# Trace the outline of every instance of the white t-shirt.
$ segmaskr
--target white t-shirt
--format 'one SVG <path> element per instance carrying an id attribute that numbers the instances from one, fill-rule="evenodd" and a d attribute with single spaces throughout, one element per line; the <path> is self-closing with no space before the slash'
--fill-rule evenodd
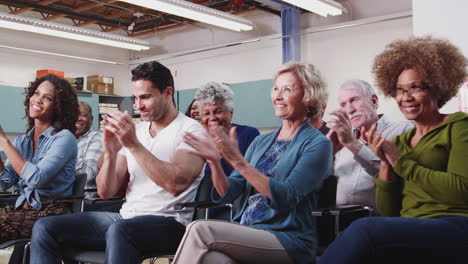
<path id="1" fill-rule="evenodd" d="M 184 211 L 174 210 L 174 204 L 182 202 L 189 202 L 194 200 L 198 186 L 204 174 L 204 169 L 201 170 L 199 177 L 182 193 L 176 197 L 158 185 L 148 177 L 146 175 L 133 156 L 125 147 L 118 153 L 126 156 L 130 179 L 126 193 L 126 201 L 121 208 L 120 213 L 124 219 L 144 215 L 157 215 L 171 217 L 186 226 L 192 219 L 194 211 L 189 209 Z M 139 140 L 155 157 L 164 162 L 172 162 L 176 151 L 184 149 L 190 149 L 192 148 L 183 141 L 183 136 L 185 132 L 189 132 L 201 137 L 203 136 L 202 127 L 198 122 L 180 113 L 179 113 L 176 119 L 171 122 L 167 127 L 162 130 L 153 138 L 149 132 L 151 122 L 142 122 L 136 125 L 136 133 Z"/>

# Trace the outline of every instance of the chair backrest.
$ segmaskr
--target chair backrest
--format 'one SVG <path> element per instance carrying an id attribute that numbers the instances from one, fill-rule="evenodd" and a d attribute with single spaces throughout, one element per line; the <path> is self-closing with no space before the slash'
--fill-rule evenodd
<path id="1" fill-rule="evenodd" d="M 87 176 L 86 173 L 75 174 L 75 181 L 74 179 L 73 187 L 72 196 L 79 197 L 83 197 L 84 195 L 84 190 Z M 76 199 L 72 202 L 72 212 L 81 212 L 82 206 L 82 200 Z"/>
<path id="2" fill-rule="evenodd" d="M 319 192 L 318 204 L 318 208 L 332 208 L 336 207 L 336 201 L 337 181 L 338 181 L 337 177 L 333 175 L 329 175 L 324 181 L 321 188 Z"/>
<path id="3" fill-rule="evenodd" d="M 211 201 L 211 190 L 213 185 L 211 176 L 210 174 L 206 174 L 201 181 L 198 187 L 195 199 L 195 201 Z M 206 210 L 201 208 L 199 209 L 195 209 L 193 220 L 202 219 L 204 219 L 206 214 Z"/>
<path id="4" fill-rule="evenodd" d="M 317 254 L 321 255 L 325 248 L 334 240 L 335 236 L 335 221 L 333 217 L 327 213 L 322 214 L 318 214 L 322 216 L 317 217 L 318 246 Z M 321 212 L 327 211 L 331 208 L 336 208 L 336 203 L 337 177 L 332 174 L 325 179 L 319 192 L 318 202 L 317 207 L 320 208 L 318 211 L 325 210 Z"/>

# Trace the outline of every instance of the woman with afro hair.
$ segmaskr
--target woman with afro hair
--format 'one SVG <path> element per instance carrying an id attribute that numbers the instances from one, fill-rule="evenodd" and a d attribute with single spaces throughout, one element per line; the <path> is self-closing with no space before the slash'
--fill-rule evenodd
<path id="1" fill-rule="evenodd" d="M 10 240 L 30 237 L 33 225 L 38 218 L 53 215 L 63 214 L 69 212 L 68 204 L 53 201 L 55 197 L 72 195 L 72 187 L 75 177 L 75 167 L 77 152 L 77 146 L 74 134 L 78 113 L 78 101 L 75 91 L 67 81 L 50 73 L 38 79 L 26 89 L 26 98 L 24 102 L 27 122 L 27 129 L 26 134 L 18 137 L 12 142 L 8 138 L 0 125 L 0 145 L 7 157 L 5 164 L 0 160 L 0 190 L 4 191 L 15 186 L 19 193 L 19 197 L 15 199 L 3 199 L 0 203 L 0 243 Z"/>
<path id="2" fill-rule="evenodd" d="M 363 133 L 368 144 L 381 160 L 379 175 L 376 179 L 376 196 L 377 208 L 383 217 L 367 217 L 354 222 L 333 242 L 320 259 L 319 263 L 455 263 L 467 263 L 468 259 L 468 115 L 464 113 L 442 114 L 439 110 L 447 101 L 457 94 L 459 88 L 467 76 L 467 60 L 456 46 L 445 40 L 428 37 L 412 38 L 405 40 L 394 41 L 374 60 L 373 70 L 378 86 L 385 95 L 393 97 L 403 115 L 415 125 L 413 129 L 398 136 L 392 142 L 384 139 L 381 134 L 375 132 L 375 127 Z"/>

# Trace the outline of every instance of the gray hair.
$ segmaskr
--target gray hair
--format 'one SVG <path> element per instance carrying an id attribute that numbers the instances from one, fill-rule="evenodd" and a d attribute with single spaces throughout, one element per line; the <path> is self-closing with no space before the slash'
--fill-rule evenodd
<path id="1" fill-rule="evenodd" d="M 91 119 L 93 119 L 93 115 L 92 108 L 88 103 L 81 101 L 78 102 L 79 105 L 83 105 L 87 107 L 89 111 L 89 113 L 91 117 Z"/>
<path id="2" fill-rule="evenodd" d="M 205 104 L 214 104 L 216 99 L 221 101 L 227 110 L 232 111 L 234 110 L 234 94 L 230 88 L 226 85 L 211 81 L 200 87 L 197 91 L 194 97 L 200 107 Z"/>
<path id="3" fill-rule="evenodd" d="M 356 88 L 360 88 L 363 93 L 366 97 L 370 99 L 373 95 L 376 95 L 375 91 L 369 83 L 363 80 L 356 79 L 352 79 L 345 82 L 340 86 L 340 90 Z"/>
<path id="4" fill-rule="evenodd" d="M 273 76 L 275 81 L 279 75 L 287 72 L 291 72 L 295 73 L 299 80 L 304 91 L 303 103 L 306 105 L 308 112 L 307 116 L 312 117 L 316 116 L 320 111 L 327 103 L 328 97 L 328 93 L 326 87 L 326 83 L 323 79 L 318 69 L 314 65 L 310 64 L 306 64 L 294 62 L 290 62 L 283 65 L 278 72 Z"/>

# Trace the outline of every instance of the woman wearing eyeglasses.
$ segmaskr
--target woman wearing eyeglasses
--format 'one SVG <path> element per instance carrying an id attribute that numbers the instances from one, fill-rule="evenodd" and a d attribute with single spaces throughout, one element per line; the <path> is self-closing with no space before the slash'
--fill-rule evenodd
<path id="1" fill-rule="evenodd" d="M 217 202 L 232 203 L 238 196 L 243 197 L 241 205 L 234 218 L 237 223 L 215 220 L 198 220 L 187 226 L 185 234 L 175 256 L 174 264 L 198 263 L 202 264 L 239 263 L 274 264 L 305 264 L 314 263 L 317 244 L 316 233 L 316 222 L 310 211 L 317 205 L 317 195 L 323 181 L 329 174 L 332 163 L 332 144 L 323 134 L 310 126 L 308 117 L 313 116 L 320 110 L 325 102 L 326 92 L 325 83 L 316 68 L 312 65 L 290 63 L 283 66 L 275 77 L 271 97 L 276 117 L 282 118 L 282 125 L 279 129 L 256 137 L 248 149 L 245 156 L 241 154 L 236 138 L 236 128 L 231 128 L 228 135 L 223 127 L 219 126 L 211 137 L 206 139 L 187 134 L 185 138 L 186 142 L 194 148 L 194 154 L 206 159 L 211 166 L 212 178 L 215 189 L 211 194 Z M 218 153 L 236 169 L 227 177 L 223 171 Z"/>
<path id="2" fill-rule="evenodd" d="M 381 160 L 380 173 L 376 180 L 377 192 L 377 207 L 383 217 L 371 217 L 356 221 L 330 246 L 320 260 L 321 263 L 466 263 L 468 255 L 468 115 L 464 113 L 442 114 L 439 110 L 449 99 L 456 95 L 467 74 L 467 60 L 456 47 L 446 40 L 425 37 L 393 42 L 382 53 L 376 57 L 373 68 L 378 85 L 384 94 L 394 98 L 404 116 L 414 122 L 415 128 L 397 137 L 391 142 L 386 140 L 372 128 L 363 134 L 369 145 Z"/>

